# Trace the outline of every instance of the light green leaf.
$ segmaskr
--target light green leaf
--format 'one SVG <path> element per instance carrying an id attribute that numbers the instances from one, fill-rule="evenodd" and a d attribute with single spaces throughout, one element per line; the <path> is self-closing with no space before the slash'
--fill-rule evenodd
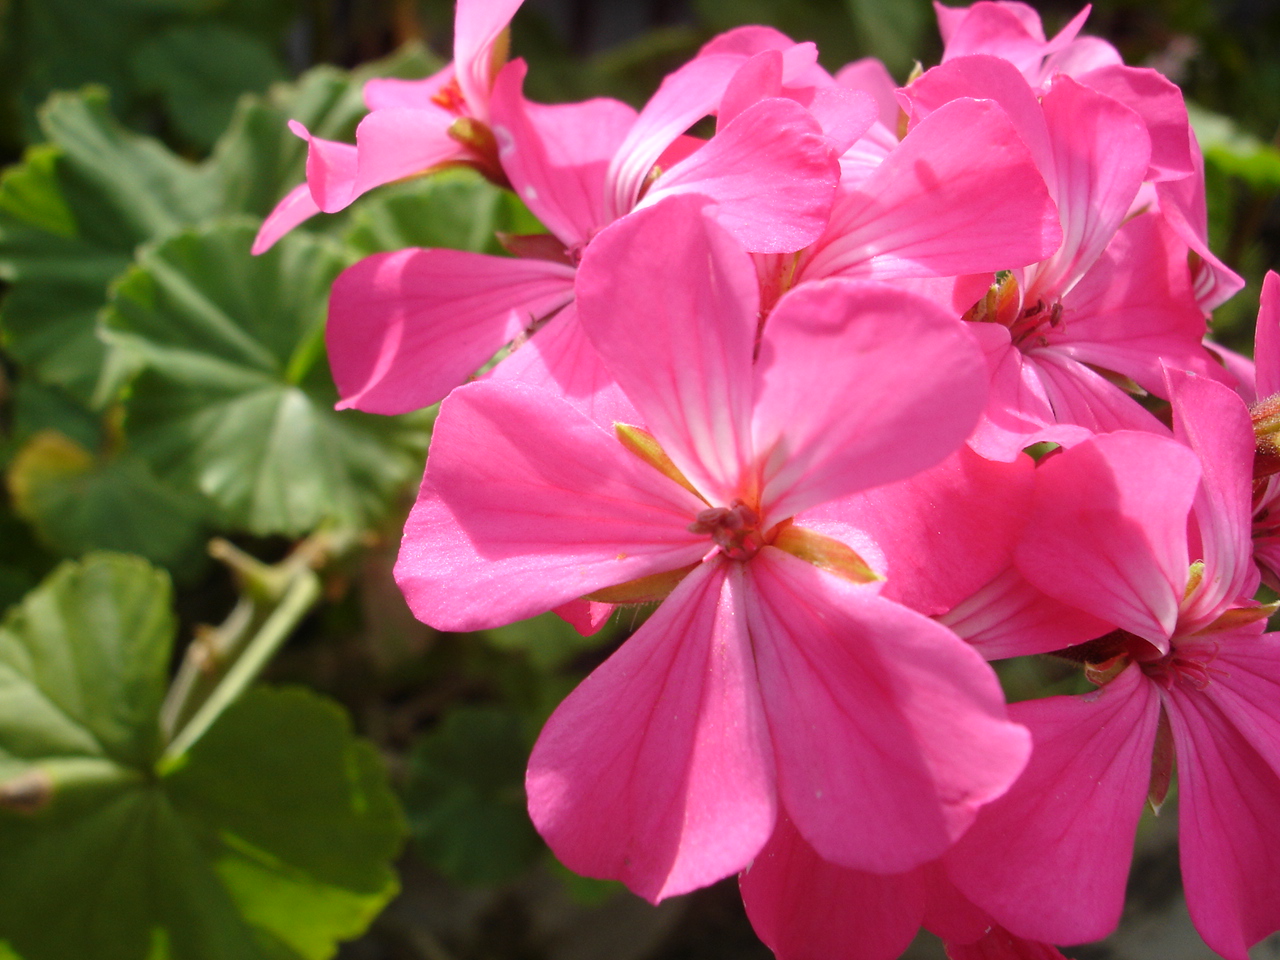
<path id="1" fill-rule="evenodd" d="M 335 249 L 304 234 L 291 235 L 259 258 L 248 254 L 254 224 L 226 222 L 182 234 L 146 251 L 116 287 L 105 320 L 108 339 L 147 367 L 132 386 L 126 423 L 134 450 L 150 462 L 161 479 L 197 490 L 217 504 L 223 524 L 261 534 L 297 535 L 329 521 L 361 528 L 380 515 L 391 499 L 420 473 L 427 437 L 420 418 L 388 418 L 332 409 L 337 398 L 323 357 L 323 325 L 329 285 L 346 261 Z"/>
<path id="2" fill-rule="evenodd" d="M 79 564 L 65 564 L 11 612 L 0 631 L 0 861 L 0 934 L 23 959 L 171 960 L 321 960 L 333 954 L 337 940 L 359 934 L 397 888 L 389 865 L 403 835 L 403 821 L 372 747 L 354 738 L 341 708 L 307 691 L 254 690 L 228 709 L 174 769 L 159 774 L 154 766 L 161 747 L 158 718 L 174 633 L 167 578 L 137 558 L 95 553 Z"/>
<path id="3" fill-rule="evenodd" d="M 459 708 L 448 714 L 437 729 L 419 739 L 412 752 L 406 802 L 413 838 L 426 860 L 457 883 L 492 884 L 509 880 L 533 862 L 543 848 L 525 810 L 524 769 L 529 755 L 520 715 L 493 708 Z"/>
<path id="4" fill-rule="evenodd" d="M 1229 117 L 1215 113 L 1197 105 L 1187 103 L 1188 115 L 1207 162 L 1225 173 L 1243 179 L 1257 192 L 1272 193 L 1280 191 L 1280 150 L 1260 140 L 1242 129 Z"/>

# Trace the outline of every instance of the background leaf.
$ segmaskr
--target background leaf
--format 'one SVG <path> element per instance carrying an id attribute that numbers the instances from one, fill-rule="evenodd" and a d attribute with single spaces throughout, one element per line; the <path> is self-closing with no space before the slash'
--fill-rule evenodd
<path id="1" fill-rule="evenodd" d="M 529 749 L 520 714 L 496 708 L 461 707 L 449 713 L 437 728 L 419 739 L 411 752 L 406 802 L 413 837 L 424 858 L 448 877 L 465 884 L 492 884 L 507 881 L 531 864 L 544 848 L 526 812 L 523 784 Z"/>
<path id="2" fill-rule="evenodd" d="M 0 632 L 0 859 L 0 933 L 25 960 L 154 960 L 155 956 L 186 960 L 326 958 L 338 942 L 361 931 L 398 887 L 389 865 L 401 842 L 403 821 L 374 750 L 353 737 L 342 709 L 303 690 L 254 690 L 230 707 L 178 763 L 156 769 L 161 746 L 158 717 L 174 630 L 167 579 L 139 559 L 97 553 L 79 564 L 65 564 L 11 612 Z"/>
<path id="3" fill-rule="evenodd" d="M 337 397 L 324 359 L 322 333 L 329 285 L 346 262 L 338 249 L 303 234 L 291 234 L 260 258 L 247 253 L 255 226 L 244 222 L 226 222 L 182 234 L 147 251 L 116 287 L 106 321 L 109 338 L 147 368 L 133 384 L 125 423 L 134 448 L 164 480 L 200 491 L 217 505 L 222 524 L 260 534 L 300 534 L 326 521 L 362 527 L 383 513 L 394 495 L 420 473 L 427 437 L 420 418 L 388 418 L 332 409 Z"/>

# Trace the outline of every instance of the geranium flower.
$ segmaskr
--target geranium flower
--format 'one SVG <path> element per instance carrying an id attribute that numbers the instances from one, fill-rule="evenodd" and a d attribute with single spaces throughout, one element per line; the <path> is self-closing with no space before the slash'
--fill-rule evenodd
<path id="1" fill-rule="evenodd" d="M 980 358 L 958 321 L 929 302 L 879 284 L 838 281 L 809 284 L 782 299 L 760 332 L 758 282 L 750 257 L 723 227 L 703 216 L 699 197 L 678 197 L 638 212 L 602 232 L 585 252 L 578 283 L 582 327 L 643 422 L 609 431 L 557 396 L 505 380 L 460 387 L 442 405 L 421 495 L 407 526 L 396 576 L 417 616 L 440 629 L 475 630 L 553 609 L 582 595 L 610 602 L 663 601 L 643 627 L 559 706 L 534 747 L 527 780 L 531 817 L 560 859 L 577 872 L 619 879 L 654 901 L 742 870 L 767 842 L 782 808 L 821 856 L 854 869 L 900 873 L 939 855 L 966 829 L 980 806 L 1003 792 L 1022 766 L 1026 744 L 1022 730 L 1006 722 L 1000 689 L 981 657 L 940 624 L 880 596 L 875 576 L 836 521 L 805 522 L 808 507 L 906 476 L 937 462 L 962 442 L 983 402 Z"/>

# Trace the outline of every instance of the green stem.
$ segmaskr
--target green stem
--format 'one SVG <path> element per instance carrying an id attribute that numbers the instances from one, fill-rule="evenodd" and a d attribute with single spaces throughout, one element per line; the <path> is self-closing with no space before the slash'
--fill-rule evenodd
<path id="1" fill-rule="evenodd" d="M 321 597 L 321 586 L 319 576 L 310 568 L 299 568 L 279 603 L 214 690 L 170 743 L 158 762 L 157 770 L 162 775 L 175 767 L 218 718 L 253 682 L 303 618 Z"/>

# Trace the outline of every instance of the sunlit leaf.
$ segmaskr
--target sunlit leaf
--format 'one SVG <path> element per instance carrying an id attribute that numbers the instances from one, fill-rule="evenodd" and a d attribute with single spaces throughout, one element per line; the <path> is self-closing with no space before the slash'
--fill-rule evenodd
<path id="1" fill-rule="evenodd" d="M 1225 173 L 1241 178 L 1256 191 L 1270 193 L 1280 191 L 1280 150 L 1260 140 L 1242 129 L 1230 118 L 1189 103 L 1188 113 L 1207 162 Z"/>
<path id="2" fill-rule="evenodd" d="M 255 690 L 233 705 L 176 765 L 157 767 L 162 745 L 158 713 L 166 682 L 174 631 L 167 578 L 138 559 L 108 553 L 63 565 L 11 612 L 0 629 L 0 861 L 0 933 L 23 959 L 173 960 L 321 960 L 332 955 L 337 941 L 359 934 L 397 888 L 389 865 L 404 832 L 401 817 L 373 748 L 353 737 L 342 709 L 305 690 Z"/>
<path id="3" fill-rule="evenodd" d="M 381 514 L 392 498 L 420 474 L 427 436 L 419 418 L 388 418 L 332 409 L 337 397 L 323 355 L 323 326 L 329 285 L 346 262 L 340 251 L 304 234 L 290 235 L 260 258 L 248 253 L 255 226 L 245 222 L 225 222 L 179 235 L 145 252 L 116 287 L 106 318 L 108 338 L 146 367 L 131 389 L 126 424 L 133 449 L 150 462 L 161 479 L 197 490 L 216 503 L 223 524 L 261 534 L 300 534 L 328 521 L 362 527 Z"/>

